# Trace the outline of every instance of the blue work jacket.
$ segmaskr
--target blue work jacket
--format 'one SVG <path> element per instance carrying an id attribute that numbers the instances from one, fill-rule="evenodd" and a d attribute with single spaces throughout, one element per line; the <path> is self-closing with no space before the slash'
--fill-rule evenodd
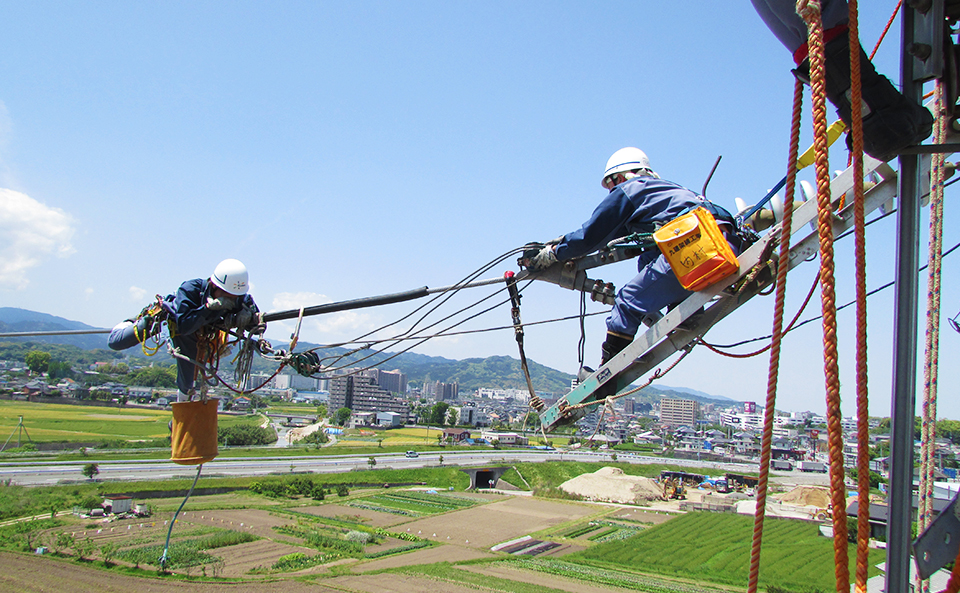
<path id="1" fill-rule="evenodd" d="M 630 179 L 615 187 L 597 207 L 590 218 L 580 229 L 566 234 L 556 248 L 556 256 L 561 261 L 589 254 L 604 246 L 612 240 L 635 233 L 651 233 L 658 227 L 699 206 L 704 206 L 713 213 L 719 224 L 729 224 L 733 230 L 733 218 L 727 211 L 713 204 L 697 194 L 671 181 L 650 177 L 642 176 Z"/>
<path id="2" fill-rule="evenodd" d="M 248 294 L 236 297 L 236 305 L 233 309 L 210 310 L 206 308 L 206 299 L 210 296 L 213 286 L 209 279 L 199 278 L 183 282 L 175 295 L 168 295 L 164 300 L 164 306 L 173 317 L 179 335 L 191 335 L 206 325 L 222 320 L 225 315 L 238 313 L 245 305 L 255 311 L 259 311 L 252 297 Z"/>

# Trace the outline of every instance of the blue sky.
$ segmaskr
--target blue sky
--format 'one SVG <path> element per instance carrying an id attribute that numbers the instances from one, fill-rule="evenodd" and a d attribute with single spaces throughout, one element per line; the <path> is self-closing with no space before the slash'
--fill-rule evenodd
<path id="1" fill-rule="evenodd" d="M 718 154 L 724 156 L 706 195 L 732 211 L 736 195 L 752 203 L 784 175 L 793 84 L 790 56 L 764 26 L 748 2 L 611 2 L 355 2 L 120 2 L 6 3 L 0 14 L 0 264 L 0 302 L 107 327 L 137 312 L 153 295 L 170 293 L 185 279 L 208 275 L 219 260 L 234 256 L 249 265 L 254 297 L 268 311 L 453 283 L 515 247 L 577 229 L 605 194 L 598 181 L 608 155 L 622 146 L 640 146 L 662 176 L 699 190 Z M 764 400 L 768 359 L 732 360 L 699 349 L 662 382 L 746 400 Z M 786 342 L 778 408 L 824 411 L 820 328 L 812 323 L 791 335 Z M 871 414 L 889 416 L 892 290 L 870 300 Z M 407 304 L 305 320 L 301 339 L 322 343 L 343 341 L 398 318 L 413 307 Z M 578 325 L 570 322 L 528 328 L 527 357 L 567 372 L 576 372 Z M 415 351 L 454 358 L 518 354 L 511 330 L 431 340 Z M 770 333 L 773 298 L 759 298 L 710 332 L 707 340 L 723 344 Z M 578 297 L 565 289 L 540 284 L 525 291 L 522 315 L 527 322 L 577 314 Z M 894 221 L 873 224 L 868 235 L 868 283 L 871 288 L 892 280 Z M 947 355 L 960 337 L 944 325 L 940 414 L 958 419 L 957 376 Z M 846 414 L 853 414 L 853 309 L 840 313 L 841 368 Z M 870 50 L 896 4 L 889 0 L 861 9 L 861 38 Z M 852 240 L 838 244 L 838 294 L 842 302 L 853 298 Z M 816 272 L 811 262 L 790 275 L 788 313 L 793 314 Z M 898 21 L 876 60 L 881 71 L 898 80 Z M 587 322 L 586 363 L 596 364 L 605 327 L 600 315 Z M 620 286 L 636 272 L 632 263 L 622 263 L 594 273 Z M 502 306 L 465 327 L 509 325 L 509 310 Z M 957 308 L 957 284 L 949 277 L 942 288 L 945 318 Z M 277 323 L 267 333 L 276 343 L 288 339 L 293 325 Z M 944 246 L 959 240 L 948 202 Z M 490 289 L 475 289 L 457 297 L 462 304 L 484 297 Z M 483 276 L 492 277 L 517 267 L 510 258 Z M 803 317 L 820 313 L 816 298 Z"/>

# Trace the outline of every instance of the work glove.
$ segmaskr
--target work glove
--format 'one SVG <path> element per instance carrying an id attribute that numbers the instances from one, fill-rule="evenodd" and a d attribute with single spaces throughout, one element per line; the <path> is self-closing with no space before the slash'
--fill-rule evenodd
<path id="1" fill-rule="evenodd" d="M 552 245 L 544 245 L 533 258 L 528 258 L 526 265 L 530 270 L 535 271 L 542 270 L 550 267 L 558 261 Z"/>
<path id="2" fill-rule="evenodd" d="M 241 330 L 243 330 L 252 325 L 258 324 L 257 313 L 248 307 L 244 307 L 233 316 L 231 325 Z"/>
<path id="3" fill-rule="evenodd" d="M 252 334 L 262 335 L 265 333 L 267 325 L 265 321 L 263 321 L 264 315 L 262 312 L 256 314 L 255 319 L 255 324 L 248 331 Z"/>
<path id="4" fill-rule="evenodd" d="M 217 298 L 207 297 L 206 304 L 206 308 L 211 311 L 229 310 L 234 308 L 236 305 L 236 299 L 231 297 L 224 296 Z"/>

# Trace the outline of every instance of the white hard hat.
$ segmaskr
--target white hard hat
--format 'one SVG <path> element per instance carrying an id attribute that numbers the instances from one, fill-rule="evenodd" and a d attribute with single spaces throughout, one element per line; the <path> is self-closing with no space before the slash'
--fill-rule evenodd
<path id="1" fill-rule="evenodd" d="M 235 259 L 226 259 L 219 263 L 216 267 L 210 280 L 215 285 L 221 289 L 235 296 L 243 295 L 248 292 L 248 272 L 246 266 L 241 262 Z"/>
<path id="2" fill-rule="evenodd" d="M 620 173 L 637 170 L 643 170 L 652 176 L 656 177 L 649 160 L 646 154 L 640 149 L 633 147 L 625 147 L 615 152 L 608 160 L 600 183 L 605 187 L 607 187 L 606 181 L 609 176 Z"/>

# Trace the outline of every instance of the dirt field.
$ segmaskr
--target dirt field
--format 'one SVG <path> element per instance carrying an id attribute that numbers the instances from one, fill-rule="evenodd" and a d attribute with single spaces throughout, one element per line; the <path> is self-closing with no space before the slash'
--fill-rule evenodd
<path id="1" fill-rule="evenodd" d="M 607 593 L 621 591 L 633 591 L 629 589 L 594 585 L 573 579 L 554 576 L 538 572 L 530 571 L 498 565 L 491 566 L 469 566 L 457 567 L 465 570 L 494 577 L 534 584 L 547 588 L 553 588 L 574 593 Z"/>
<path id="2" fill-rule="evenodd" d="M 488 549 L 495 544 L 522 536 L 595 513 L 597 509 L 584 505 L 540 500 L 527 497 L 511 497 L 490 504 L 418 520 L 405 524 L 403 530 L 427 539 L 445 543 L 449 542 L 484 549 Z"/>
<path id="3" fill-rule="evenodd" d="M 314 549 L 265 539 L 217 549 L 215 554 L 225 560 L 222 576 L 228 578 L 241 578 L 249 571 L 258 567 L 268 568 L 282 556 L 298 552 L 313 556 L 318 552 Z"/>
<path id="4" fill-rule="evenodd" d="M 436 580 L 410 575 L 386 574 L 340 577 L 336 579 L 337 585 L 346 587 L 351 591 L 375 593 L 437 593 L 441 591 L 445 593 L 472 593 L 494 591 L 490 589 L 480 589 L 471 585 L 456 585 L 445 581 L 439 584 Z"/>
<path id="5" fill-rule="evenodd" d="M 297 523 L 295 518 L 275 516 L 264 510 L 216 510 L 214 511 L 198 511 L 181 513 L 180 520 L 184 523 L 191 523 L 199 525 L 207 525 L 240 531 L 247 531 L 261 537 L 275 539 L 284 537 L 276 532 L 272 527 Z"/>
<path id="6" fill-rule="evenodd" d="M 190 592 L 211 593 L 343 593 L 343 588 L 330 588 L 321 583 L 306 583 L 293 580 L 281 580 L 269 582 L 253 581 L 242 583 L 187 583 L 179 581 L 128 576 L 81 565 L 69 560 L 63 561 L 51 558 L 43 558 L 0 552 L 0 591 L 14 593 L 58 593 L 66 591 L 81 593 L 95 592 L 100 593 L 178 593 Z"/>
<path id="7" fill-rule="evenodd" d="M 378 559 L 365 560 L 343 559 L 348 575 L 331 578 L 321 576 L 330 572 L 330 566 L 312 567 L 298 573 L 260 577 L 247 574 L 253 567 L 269 567 L 282 556 L 300 551 L 312 556 L 317 552 L 294 537 L 279 534 L 273 527 L 298 523 L 295 516 L 275 516 L 264 510 L 186 510 L 174 530 L 174 545 L 178 534 L 201 536 L 210 527 L 249 532 L 263 539 L 213 550 L 211 554 L 223 559 L 221 576 L 246 581 L 242 584 L 192 583 L 153 578 L 132 577 L 101 569 L 97 555 L 92 563 L 79 563 L 72 559 L 1 553 L 0 558 L 0 591 L 35 592 L 84 591 L 166 593 L 174 591 L 296 593 L 307 590 L 319 593 L 343 590 L 414 593 L 437 592 L 437 582 L 427 578 L 396 574 L 374 575 L 370 572 L 407 566 L 497 557 L 490 546 L 597 514 L 599 507 L 580 503 L 494 495 L 476 495 L 489 503 L 420 519 L 333 504 L 293 507 L 298 512 L 333 518 L 362 517 L 364 525 L 415 534 L 441 545 Z M 163 543 L 171 513 L 161 513 L 148 520 L 126 520 L 89 528 L 85 519 L 51 531 L 69 531 L 79 538 L 90 537 L 98 547 L 109 541 L 123 547 Z M 654 522 L 664 516 L 633 509 L 616 511 L 629 519 Z M 403 541 L 390 538 L 368 548 L 369 552 L 406 545 Z M 477 591 L 477 588 L 443 583 L 443 591 Z M 567 543 L 549 553 L 559 556 L 579 548 Z M 315 575 L 318 579 L 313 585 L 290 577 L 308 580 Z M 522 570 L 517 581 L 528 578 Z M 559 589 L 576 591 L 566 586 L 555 585 Z M 198 502 L 210 504 L 201 497 Z"/>
<path id="8" fill-rule="evenodd" d="M 610 519 L 622 519 L 631 521 L 635 521 L 657 525 L 666 521 L 676 516 L 676 514 L 659 513 L 640 510 L 628 509 L 610 515 Z"/>
<path id="9" fill-rule="evenodd" d="M 419 550 L 405 554 L 365 562 L 354 567 L 356 572 L 366 572 L 419 564 L 430 564 L 440 562 L 457 562 L 495 556 L 495 554 L 460 545 L 449 544 Z"/>

